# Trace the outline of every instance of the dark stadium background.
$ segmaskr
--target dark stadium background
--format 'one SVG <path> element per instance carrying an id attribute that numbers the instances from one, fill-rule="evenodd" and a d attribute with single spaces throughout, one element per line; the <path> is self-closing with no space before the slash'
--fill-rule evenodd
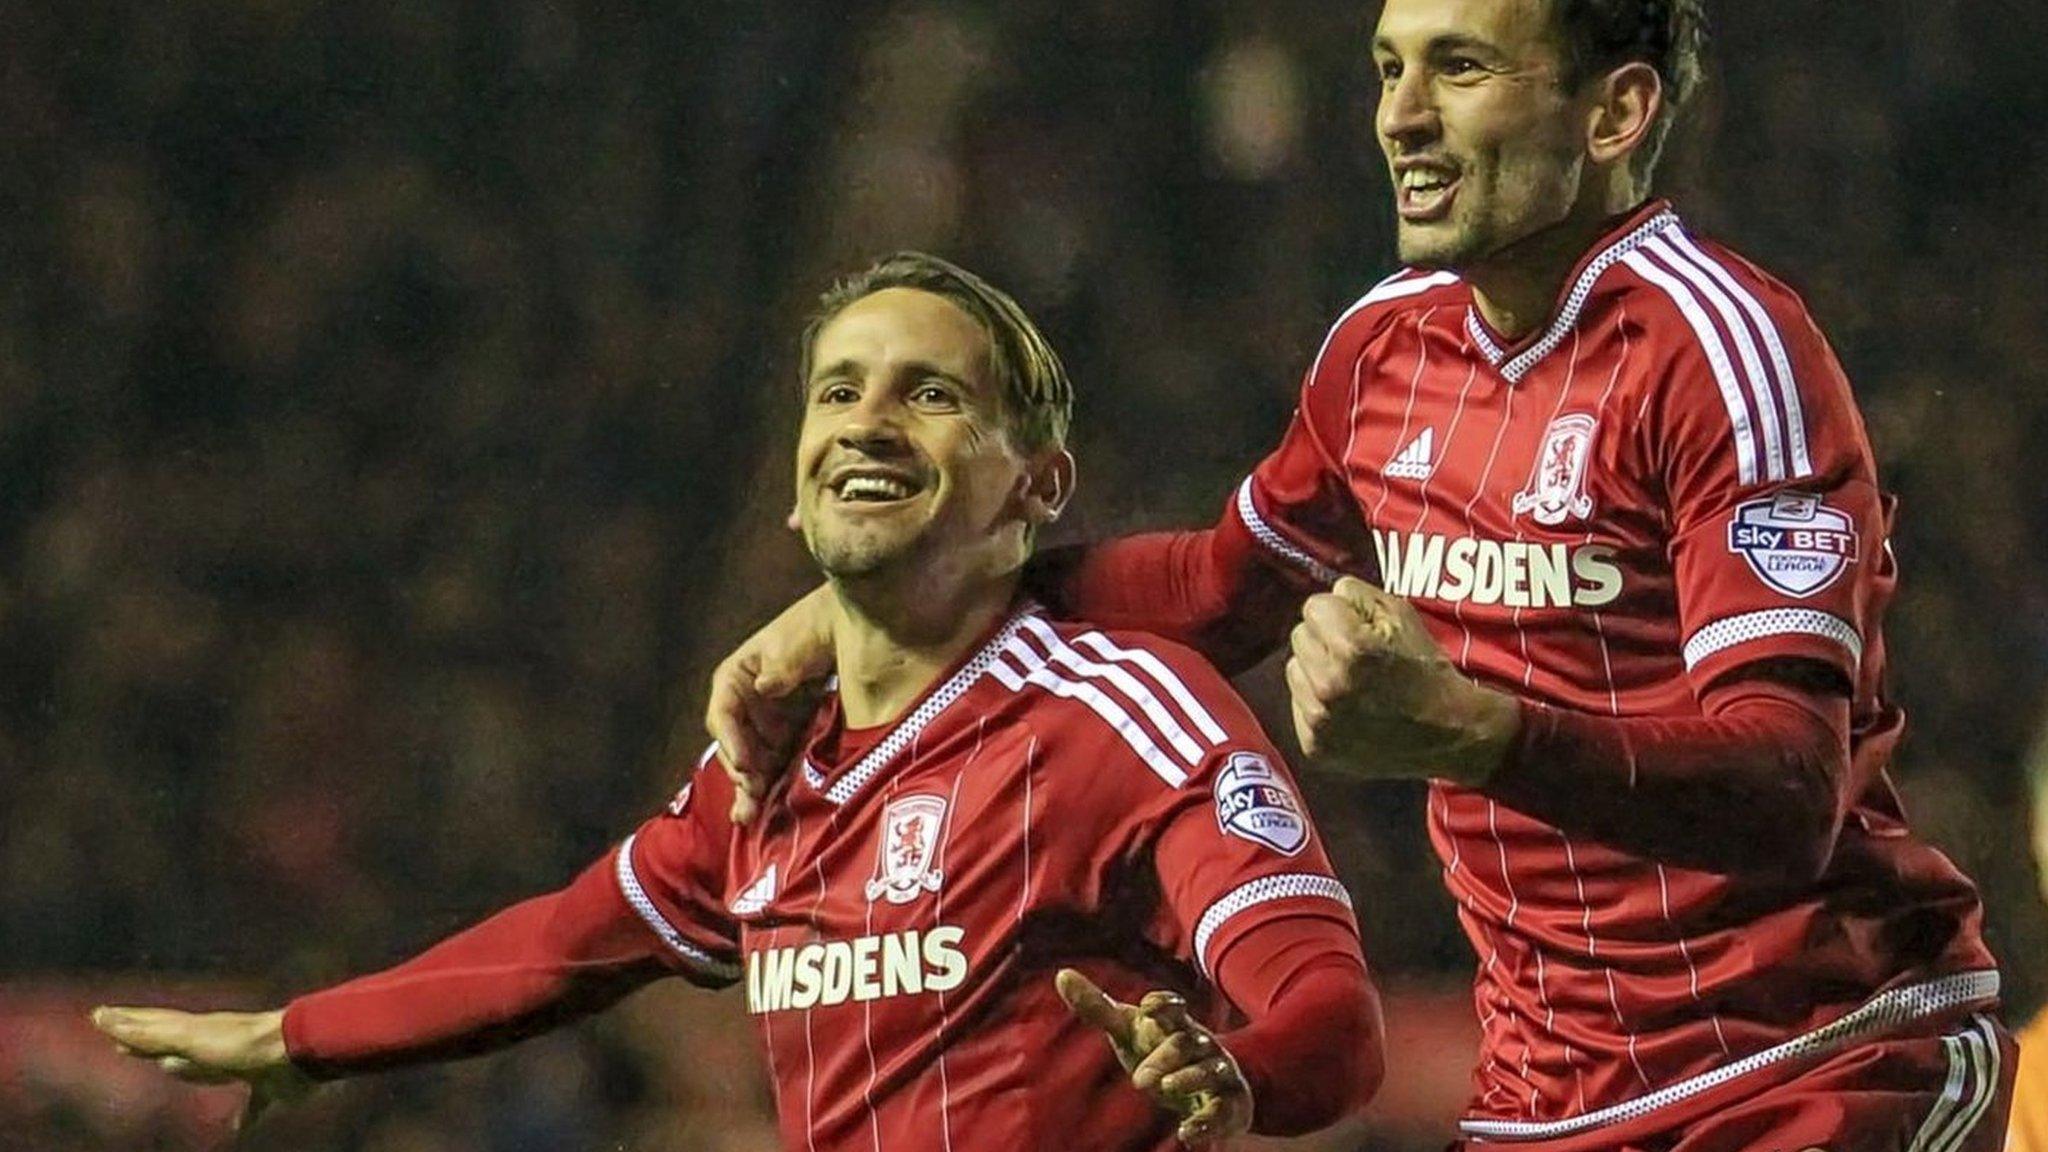
<path id="1" fill-rule="evenodd" d="M 0 965 L 0 1149 L 196 1149 L 217 1143 L 234 1094 L 183 1089 L 108 1053 L 79 1015 L 102 998 L 250 1008 L 398 957 L 501 904 L 560 882 L 665 796 L 703 739 L 694 725 L 709 664 L 807 579 L 781 521 L 787 500 L 795 325 L 830 276 L 898 245 L 947 253 L 1012 288 L 1050 329 L 1079 381 L 1080 534 L 1205 521 L 1277 432 L 1326 321 L 1390 267 L 1388 195 L 1369 133 L 1365 9 L 1314 0 L 578 4 L 446 0 L 0 4 Z M 2048 920 L 2037 905 L 2019 776 L 2048 680 L 2047 295 L 2043 290 L 2047 7 L 2027 2 L 1722 2 L 1711 84 L 1665 180 L 1695 224 L 1767 264 L 1805 292 L 1855 378 L 1888 482 L 1905 497 L 1895 544 L 1906 578 L 1888 626 L 1897 686 L 1915 721 L 1897 772 L 1919 826 L 1982 881 L 2017 1015 L 2048 994 Z M 356 1083 L 254 1133 L 249 1148 L 389 1152 L 769 1149 L 765 1090 L 736 1000 L 662 988 L 603 1020 L 489 1061 Z M 1358 897 L 1400 1039 L 1389 1093 L 1365 1124 L 1301 1148 L 1440 1148 L 1470 1040 L 1466 958 L 1421 834 L 1415 789 L 1315 786 L 1313 795 Z M 1281 728 L 1270 669 L 1253 686 Z"/>

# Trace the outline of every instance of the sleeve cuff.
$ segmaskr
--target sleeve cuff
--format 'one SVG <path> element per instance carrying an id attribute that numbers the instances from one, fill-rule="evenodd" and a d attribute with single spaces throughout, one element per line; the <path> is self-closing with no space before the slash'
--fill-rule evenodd
<path id="1" fill-rule="evenodd" d="M 614 873 L 620 893 L 634 912 L 681 963 L 680 969 L 686 978 L 701 986 L 719 988 L 736 983 L 744 976 L 744 970 L 736 953 L 717 953 L 693 943 L 662 911 L 640 882 L 633 856 L 637 835 L 627 836 L 616 851 Z"/>
<path id="2" fill-rule="evenodd" d="M 343 1070 L 318 1056 L 313 1036 L 318 1034 L 318 1028 L 309 1024 L 307 1017 L 308 1009 L 306 996 L 290 1001 L 284 1009 L 280 1028 L 288 1060 L 296 1069 L 315 1080 L 326 1081 L 340 1078 L 346 1074 Z"/>
<path id="3" fill-rule="evenodd" d="M 1696 683 L 1707 683 L 1733 667 L 1759 659 L 1774 657 L 1799 657 L 1815 659 L 1841 669 L 1854 684 L 1860 670 L 1864 645 L 1860 632 L 1849 620 L 1817 609 L 1782 607 L 1722 617 L 1697 629 L 1684 643 L 1683 655 L 1687 671 Z"/>
<path id="4" fill-rule="evenodd" d="M 1278 902 L 1302 903 L 1340 915 L 1356 931 L 1352 900 L 1341 882 L 1331 876 L 1313 873 L 1286 873 L 1261 877 L 1242 884 L 1207 906 L 1198 921 L 1191 941 L 1195 958 L 1204 975 L 1213 977 L 1212 955 L 1220 957 L 1233 937 L 1277 910 L 1268 906 Z M 1244 921 L 1241 915 L 1257 907 L 1263 916 Z"/>
<path id="5" fill-rule="evenodd" d="M 1265 552 L 1289 568 L 1325 587 L 1335 584 L 1344 574 L 1320 560 L 1308 550 L 1296 544 L 1270 523 L 1258 509 L 1255 494 L 1255 477 L 1247 477 L 1239 487 L 1233 502 L 1235 518 Z"/>

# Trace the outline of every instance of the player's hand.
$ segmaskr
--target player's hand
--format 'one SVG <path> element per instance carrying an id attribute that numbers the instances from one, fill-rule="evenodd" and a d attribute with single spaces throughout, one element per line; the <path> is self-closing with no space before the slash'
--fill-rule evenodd
<path id="1" fill-rule="evenodd" d="M 1297 735 L 1308 756 L 1337 769 L 1373 778 L 1438 777 L 1469 785 L 1482 784 L 1500 765 L 1520 726 L 1520 709 L 1513 697 L 1482 687 L 1463 675 L 1435 643 L 1418 614 L 1405 600 L 1347 576 L 1330 592 L 1309 598 L 1292 636 L 1286 676 Z"/>
<path id="2" fill-rule="evenodd" d="M 1132 1085 L 1161 1107 L 1180 1117 L 1177 1135 L 1184 1144 L 1199 1145 L 1229 1138 L 1250 1130 L 1253 1106 L 1251 1090 L 1235 1060 L 1211 1032 L 1189 1016 L 1184 999 L 1171 992 L 1153 991 L 1134 1006 L 1114 1000 L 1079 972 L 1063 968 L 1056 977 L 1056 988 L 1073 1015 L 1104 1033 L 1121 1064 L 1131 1075 Z"/>
<path id="3" fill-rule="evenodd" d="M 818 697 L 813 689 L 833 670 L 832 595 L 828 584 L 805 596 L 747 639 L 714 670 L 704 724 L 717 745 L 719 762 L 736 787 L 731 816 L 735 823 L 749 823 L 795 751 L 795 745 L 815 711 Z"/>
<path id="4" fill-rule="evenodd" d="M 152 1062 L 177 1079 L 200 1084 L 247 1083 L 252 1091 L 237 1126 L 246 1128 L 273 1105 L 297 1100 L 313 1092 L 317 1084 L 291 1063 L 284 1046 L 281 1011 L 255 1013 L 227 1012 L 198 1014 L 157 1008 L 99 1007 L 90 1014 L 93 1025 L 114 1040 L 122 1053 Z"/>

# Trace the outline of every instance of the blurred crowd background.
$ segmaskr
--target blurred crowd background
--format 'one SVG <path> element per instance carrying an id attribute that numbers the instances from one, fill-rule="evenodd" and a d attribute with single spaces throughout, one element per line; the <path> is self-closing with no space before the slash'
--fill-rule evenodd
<path id="1" fill-rule="evenodd" d="M 1371 136 L 1370 6 L 1294 0 L 599 4 L 458 0 L 0 4 L 0 864 L 0 1149 L 201 1148 L 233 1105 L 119 1064 L 76 1019 L 83 1005 L 120 994 L 250 1008 L 397 958 L 511 900 L 558 884 L 663 800 L 703 740 L 696 720 L 709 665 L 809 579 L 786 530 L 797 324 L 831 277 L 904 245 L 946 253 L 1013 290 L 1047 327 L 1078 380 L 1081 535 L 1206 521 L 1281 428 L 1326 322 L 1391 267 L 1389 193 Z M 1895 771 L 1918 825 L 1982 882 L 2015 1016 L 2048 994 L 2048 918 L 2038 906 L 2018 770 L 2048 684 L 2047 293 L 2043 293 L 2047 7 L 2010 0 L 1716 3 L 1712 78 L 1662 181 L 1695 226 L 1754 257 L 1805 293 L 1855 379 L 1886 480 L 1904 497 L 1895 543 L 1906 576 L 1888 623 L 1897 690 L 1915 724 Z M 257 1134 L 250 1146 L 383 1152 L 769 1149 L 751 1032 L 733 1000 L 662 988 L 602 1021 L 490 1061 L 354 1084 Z M 1460 1092 L 1469 965 L 1421 832 L 1419 792 L 1313 788 L 1354 890 L 1418 1078 L 1367 1121 L 1305 1148 L 1440 1148 L 1442 1108 Z M 1251 687 L 1285 732 L 1270 668 Z"/>

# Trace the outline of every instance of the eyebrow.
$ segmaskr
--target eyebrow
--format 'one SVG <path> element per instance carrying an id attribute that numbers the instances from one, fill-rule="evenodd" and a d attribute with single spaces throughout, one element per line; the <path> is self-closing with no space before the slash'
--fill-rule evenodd
<path id="1" fill-rule="evenodd" d="M 828 378 L 851 374 L 858 368 L 857 362 L 848 357 L 830 364 L 818 366 L 812 370 L 808 384 L 813 384 Z"/>
<path id="2" fill-rule="evenodd" d="M 903 368 L 919 376 L 937 377 L 965 392 L 970 390 L 968 384 L 963 378 L 928 361 L 916 360 L 904 363 Z M 856 359 L 849 357 L 815 369 L 807 386 L 841 376 L 858 375 L 861 365 Z"/>
<path id="3" fill-rule="evenodd" d="M 1501 54 L 1499 47 L 1489 41 L 1463 33 L 1444 33 L 1431 38 L 1424 46 L 1424 54 L 1429 55 L 1440 55 L 1448 52 L 1462 50 L 1477 51 L 1496 56 Z M 1375 36 L 1373 43 L 1373 50 L 1399 54 L 1392 42 L 1383 36 Z"/>

